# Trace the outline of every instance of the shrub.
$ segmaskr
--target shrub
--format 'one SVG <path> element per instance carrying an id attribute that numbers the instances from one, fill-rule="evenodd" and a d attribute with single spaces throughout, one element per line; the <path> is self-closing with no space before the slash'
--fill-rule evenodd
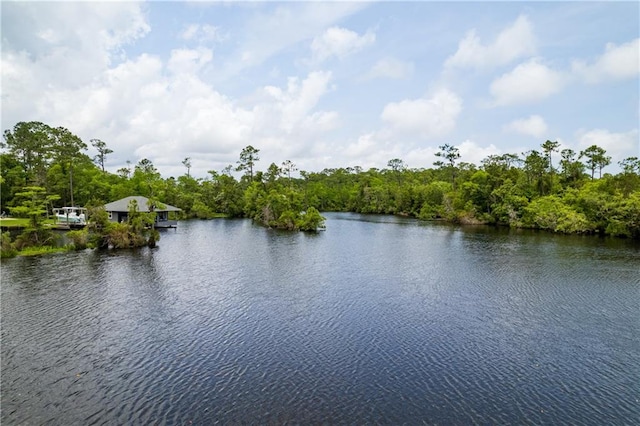
<path id="1" fill-rule="evenodd" d="M 305 231 L 316 231 L 320 229 L 324 228 L 324 224 L 325 218 L 321 215 L 317 209 L 313 207 L 309 207 L 301 216 L 298 222 L 298 229 Z"/>
<path id="2" fill-rule="evenodd" d="M 14 245 L 11 241 L 11 238 L 9 232 L 5 232 L 1 234 L 0 249 L 0 258 L 6 258 L 15 257 L 18 251 L 16 249 Z"/>
<path id="3" fill-rule="evenodd" d="M 85 229 L 81 230 L 77 230 L 71 231 L 67 233 L 67 237 L 72 241 L 73 246 L 75 250 L 83 250 L 87 248 L 89 240 L 89 232 Z"/>
<path id="4" fill-rule="evenodd" d="M 586 216 L 582 213 L 575 210 L 570 206 L 566 205 L 558 196 L 545 196 L 537 199 L 531 202 L 528 206 L 524 208 L 523 221 L 524 226 L 549 230 L 556 232 L 569 233 L 574 233 L 591 232 L 593 228 Z"/>

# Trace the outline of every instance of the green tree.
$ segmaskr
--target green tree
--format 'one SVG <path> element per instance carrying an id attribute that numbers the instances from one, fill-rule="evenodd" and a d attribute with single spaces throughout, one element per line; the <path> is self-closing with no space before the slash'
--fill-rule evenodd
<path id="1" fill-rule="evenodd" d="M 282 169 L 278 167 L 275 163 L 271 163 L 267 170 L 266 174 L 265 172 L 267 182 L 272 186 L 274 185 L 276 181 L 279 177 L 282 172 Z"/>
<path id="2" fill-rule="evenodd" d="M 191 161 L 191 157 L 186 157 L 182 162 L 182 164 L 186 167 L 187 171 L 187 177 L 190 177 L 190 170 L 192 165 Z"/>
<path id="3" fill-rule="evenodd" d="M 439 146 L 440 151 L 435 153 L 436 156 L 445 160 L 446 161 L 439 160 L 433 163 L 436 167 L 442 168 L 446 167 L 450 169 L 451 173 L 451 178 L 452 184 L 455 189 L 456 185 L 456 168 L 455 166 L 456 162 L 460 157 L 459 149 L 457 147 L 447 144 L 443 144 L 445 145 Z"/>
<path id="4" fill-rule="evenodd" d="M 591 171 L 591 178 L 594 179 L 595 170 L 598 169 L 599 171 L 600 177 L 602 177 L 602 169 L 611 163 L 611 157 L 606 155 L 606 151 L 602 148 L 596 145 L 592 145 L 580 153 L 580 158 L 585 157 L 587 158 L 586 163 L 587 168 Z"/>
<path id="5" fill-rule="evenodd" d="M 26 178 L 25 179 L 26 174 L 19 160 L 13 155 L 9 153 L 0 153 L 0 206 L 4 212 L 6 207 L 14 200 L 16 192 L 19 192 L 24 185 Z"/>
<path id="6" fill-rule="evenodd" d="M 59 198 L 57 195 L 48 195 L 44 187 L 31 186 L 24 187 L 22 192 L 17 193 L 16 196 L 19 201 L 18 205 L 10 208 L 12 214 L 18 217 L 25 217 L 29 219 L 28 225 L 16 241 L 16 245 L 18 249 L 30 246 L 40 246 L 50 243 L 53 237 L 52 232 L 43 225 L 48 212 L 48 207 L 51 203 Z"/>
<path id="7" fill-rule="evenodd" d="M 615 177 L 624 196 L 627 197 L 634 191 L 640 191 L 640 159 L 637 157 L 628 157 L 618 163 L 623 172 Z"/>
<path id="8" fill-rule="evenodd" d="M 297 227 L 302 231 L 316 231 L 324 228 L 324 224 L 325 218 L 321 215 L 317 209 L 313 207 L 309 207 L 300 217 L 297 223 Z"/>
<path id="9" fill-rule="evenodd" d="M 556 141 L 552 141 L 548 140 L 542 144 L 542 149 L 548 161 L 548 170 L 549 172 L 553 172 L 552 158 L 552 154 L 553 152 L 557 152 L 560 145 L 560 143 Z"/>
<path id="10" fill-rule="evenodd" d="M 547 159 L 535 150 L 530 150 L 525 159 L 523 169 L 526 175 L 529 186 L 539 195 L 545 195 L 551 187 L 547 179 L 545 179 L 545 174 L 548 164 Z"/>
<path id="11" fill-rule="evenodd" d="M 400 184 L 402 179 L 402 173 L 408 168 L 404 161 L 398 158 L 394 158 L 387 162 L 387 167 L 389 167 L 395 177 L 397 183 Z"/>
<path id="12" fill-rule="evenodd" d="M 94 160 L 100 167 L 103 172 L 105 171 L 105 164 L 107 155 L 113 153 L 113 151 L 107 147 L 106 143 L 99 139 L 91 139 L 90 142 L 94 148 L 96 148 L 98 155 L 94 156 Z"/>
<path id="13" fill-rule="evenodd" d="M 285 160 L 282 164 L 281 170 L 287 175 L 289 183 L 291 183 L 291 175 L 293 172 L 298 170 L 295 164 L 290 160 Z"/>
<path id="14" fill-rule="evenodd" d="M 243 149 L 240 154 L 240 158 L 237 163 L 238 165 L 236 169 L 238 171 L 247 171 L 249 176 L 249 182 L 253 181 L 254 176 L 253 171 L 255 163 L 259 160 L 259 150 L 249 145 Z"/>
<path id="15" fill-rule="evenodd" d="M 85 154 L 81 153 L 87 149 L 87 145 L 77 136 L 72 133 L 67 129 L 63 127 L 59 127 L 52 130 L 52 136 L 53 142 L 52 149 L 55 162 L 60 165 L 63 175 L 68 176 L 68 190 L 70 205 L 74 205 L 74 199 L 73 174 L 75 163 Z M 66 193 L 62 196 L 66 205 Z"/>
<path id="16" fill-rule="evenodd" d="M 135 165 L 133 176 L 131 178 L 132 188 L 136 195 L 140 195 L 148 197 L 154 197 L 161 183 L 162 177 L 153 164 L 149 159 L 143 158 Z"/>
<path id="17" fill-rule="evenodd" d="M 132 173 L 131 167 L 131 163 L 128 159 L 126 162 L 127 166 L 126 167 L 118 168 L 117 173 L 121 178 L 125 179 L 129 179 L 131 176 L 131 171 Z"/>
<path id="18" fill-rule="evenodd" d="M 624 173 L 635 174 L 640 175 L 640 159 L 637 157 L 628 157 L 619 162 L 618 163 Z"/>
<path id="19" fill-rule="evenodd" d="M 87 230 L 89 234 L 88 240 L 92 246 L 101 249 L 108 248 L 110 237 L 109 233 L 111 225 L 120 225 L 118 224 L 110 223 L 108 215 L 102 203 L 97 200 L 92 200 L 87 205 L 87 215 L 88 219 Z"/>
<path id="20" fill-rule="evenodd" d="M 14 243 L 11 241 L 11 237 L 9 232 L 2 232 L 0 242 L 0 258 L 8 258 L 15 257 L 18 252 L 15 247 Z"/>
<path id="21" fill-rule="evenodd" d="M 526 226 L 558 232 L 565 233 L 582 233 L 591 231 L 592 227 L 589 221 L 585 215 L 563 202 L 562 198 L 552 195 L 539 198 L 531 202 L 524 210 L 523 221 Z"/>
<path id="22" fill-rule="evenodd" d="M 574 183 L 580 180 L 584 172 L 584 164 L 577 160 L 576 156 L 577 156 L 576 152 L 571 149 L 564 149 L 560 152 L 562 159 L 560 162 L 562 176 L 565 182 Z"/>
<path id="23" fill-rule="evenodd" d="M 6 148 L 20 163 L 25 173 L 25 185 L 31 184 L 44 185 L 46 177 L 46 168 L 51 158 L 51 149 L 53 141 L 51 136 L 53 129 L 49 126 L 40 122 L 33 121 L 31 122 L 19 122 L 14 126 L 13 131 L 9 130 L 5 130 L 4 135 L 4 142 L 0 144 L 0 148 Z"/>

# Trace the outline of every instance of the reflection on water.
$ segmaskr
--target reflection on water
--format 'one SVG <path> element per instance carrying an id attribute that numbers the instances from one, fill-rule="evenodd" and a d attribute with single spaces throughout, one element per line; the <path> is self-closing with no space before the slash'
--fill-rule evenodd
<path id="1" fill-rule="evenodd" d="M 638 346 L 640 273 L 640 249 L 637 242 L 477 227 L 459 228 L 398 217 L 327 214 L 327 231 L 317 234 L 289 233 L 260 228 L 245 220 L 192 221 L 162 234 L 159 248 L 116 252 L 87 251 L 34 258 L 18 258 L 2 262 L 2 424 L 210 424 L 214 423 L 463 424 L 631 424 L 640 422 L 640 350 Z"/>

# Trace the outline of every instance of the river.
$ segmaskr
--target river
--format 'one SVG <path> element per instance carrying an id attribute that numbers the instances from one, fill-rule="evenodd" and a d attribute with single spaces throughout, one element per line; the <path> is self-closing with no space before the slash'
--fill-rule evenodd
<path id="1" fill-rule="evenodd" d="M 640 424 L 640 243 L 632 241 L 480 227 L 457 227 L 396 217 L 329 213 L 326 231 L 317 234 L 289 233 L 262 228 L 246 220 L 186 221 L 160 235 L 159 248 L 105 252 L 87 251 L 1 261 L 1 425 L 186 424 L 562 424 Z"/>

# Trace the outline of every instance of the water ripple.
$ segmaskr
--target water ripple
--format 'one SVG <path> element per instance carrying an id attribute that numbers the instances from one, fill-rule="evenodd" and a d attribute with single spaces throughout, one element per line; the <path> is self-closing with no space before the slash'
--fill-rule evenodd
<path id="1" fill-rule="evenodd" d="M 637 267 L 640 249 L 622 241 L 617 247 L 612 242 L 486 230 L 467 231 L 438 225 L 424 227 L 409 219 L 332 215 L 327 231 L 317 236 L 281 233 L 253 226 L 249 221 L 188 222 L 163 235 L 159 249 L 112 253 L 84 252 L 17 260 L 2 263 L 2 424 L 490 424 L 631 424 L 640 421 L 638 323 L 640 281 Z"/>

